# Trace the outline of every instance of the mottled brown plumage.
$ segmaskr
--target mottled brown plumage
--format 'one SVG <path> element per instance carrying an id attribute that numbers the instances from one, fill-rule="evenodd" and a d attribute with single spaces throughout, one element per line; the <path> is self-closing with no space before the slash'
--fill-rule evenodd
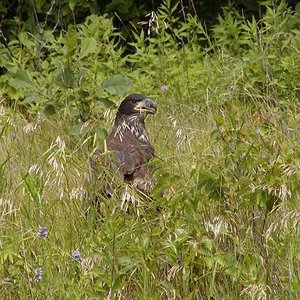
<path id="1" fill-rule="evenodd" d="M 114 125 L 107 139 L 107 149 L 115 152 L 116 166 L 121 175 L 124 182 L 131 184 L 139 190 L 145 193 L 149 193 L 153 187 L 153 183 L 151 179 L 150 168 L 147 164 L 150 159 L 154 157 L 154 149 L 151 145 L 145 128 L 144 120 L 148 114 L 154 114 L 156 110 L 156 104 L 150 99 L 140 94 L 132 94 L 125 98 L 120 105 L 115 118 Z"/>

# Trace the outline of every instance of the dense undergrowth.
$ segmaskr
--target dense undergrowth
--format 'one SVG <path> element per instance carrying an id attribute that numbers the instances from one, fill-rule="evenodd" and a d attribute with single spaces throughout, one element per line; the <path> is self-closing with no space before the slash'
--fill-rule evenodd
<path id="1" fill-rule="evenodd" d="M 69 26 L 68 31 L 59 33 L 42 26 L 39 35 L 32 35 L 28 32 L 18 32 L 15 40 L 0 48 L 1 65 L 7 72 L 1 76 L 0 142 L 0 291 L 1 299 L 298 299 L 300 294 L 299 269 L 299 231 L 300 209 L 299 203 L 300 149 L 299 145 L 300 17 L 298 12 L 289 11 L 284 2 L 274 7 L 266 1 L 266 14 L 259 20 L 246 20 L 231 9 L 227 9 L 209 36 L 198 20 L 191 17 L 184 23 L 177 21 L 175 8 L 167 2 L 159 10 L 148 32 L 134 32 L 129 54 L 118 44 L 122 36 L 113 29 L 112 21 L 105 16 L 90 16 L 83 25 Z M 148 130 L 161 167 L 152 175 L 158 180 L 150 202 L 142 198 L 129 205 L 131 213 L 124 211 L 118 198 L 102 201 L 100 214 L 93 206 L 89 191 L 92 187 L 87 184 L 89 157 L 95 148 L 105 149 L 104 140 L 115 112 L 115 105 L 129 92 L 140 92 L 153 98 L 159 106 L 158 114 L 147 120 Z"/>

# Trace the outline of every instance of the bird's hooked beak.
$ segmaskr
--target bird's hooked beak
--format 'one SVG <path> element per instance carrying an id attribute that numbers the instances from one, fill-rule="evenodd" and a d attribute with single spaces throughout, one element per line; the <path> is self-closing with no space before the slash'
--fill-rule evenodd
<path id="1" fill-rule="evenodd" d="M 148 98 L 143 99 L 145 100 L 140 101 L 135 105 L 134 110 L 141 113 L 144 112 L 150 114 L 155 114 L 157 107 L 154 101 Z"/>

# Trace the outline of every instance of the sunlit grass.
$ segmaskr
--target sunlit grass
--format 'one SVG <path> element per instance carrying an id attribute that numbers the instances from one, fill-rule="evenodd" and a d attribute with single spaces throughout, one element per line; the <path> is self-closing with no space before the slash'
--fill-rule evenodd
<path id="1" fill-rule="evenodd" d="M 136 52 L 124 57 L 112 50 L 110 60 L 96 52 L 81 54 L 86 48 L 79 47 L 61 55 L 61 44 L 53 38 L 48 45 L 52 55 L 45 57 L 50 67 L 60 59 L 69 61 L 71 86 L 57 79 L 54 70 L 49 77 L 48 68 L 34 75 L 37 81 L 30 82 L 31 64 L 18 73 L 9 73 L 2 82 L 8 84 L 0 101 L 0 226 L 0 299 L 298 299 L 300 291 L 299 272 L 299 222 L 300 218 L 299 191 L 300 162 L 297 63 L 294 59 L 298 33 L 286 33 L 289 43 L 281 45 L 280 34 L 274 35 L 271 10 L 268 10 L 259 33 L 261 39 L 257 42 L 257 26 L 246 22 L 235 32 L 234 39 L 243 43 L 233 50 L 230 30 L 234 27 L 220 25 L 214 36 L 216 43 L 207 40 L 210 49 L 203 49 L 198 39 L 203 36 L 203 28 L 191 18 L 179 32 L 167 13 L 161 12 L 155 37 L 149 40 L 137 35 L 133 44 Z M 159 166 L 153 175 L 157 183 L 150 197 L 143 196 L 114 178 L 115 193 L 109 200 L 102 194 L 103 178 L 113 178 L 115 172 L 100 161 L 97 170 L 98 174 L 91 173 L 90 160 L 95 150 L 105 151 L 104 134 L 111 126 L 116 109 L 98 105 L 94 98 L 108 95 L 101 86 L 102 80 L 113 72 L 126 73 L 134 83 L 131 92 L 140 92 L 152 98 L 158 104 L 158 113 L 145 121 L 157 157 L 151 162 Z M 26 89 L 35 89 L 38 81 L 45 96 L 44 103 L 33 104 L 25 109 L 22 104 Z M 43 105 L 49 102 L 58 113 L 46 117 Z M 277 14 L 279 29 L 287 31 L 281 18 L 289 18 L 289 14 Z M 93 22 L 77 35 L 84 42 L 86 34 L 92 34 L 89 29 Z M 30 52 L 23 53 L 24 49 L 12 48 L 16 55 L 26 55 L 32 59 Z M 273 52 L 282 45 L 282 55 L 274 57 Z M 89 76 L 82 80 L 80 70 L 87 72 Z M 116 104 L 122 97 L 110 96 Z M 82 117 L 82 107 L 89 117 Z M 8 79 L 19 74 L 18 80 Z M 103 45 L 104 54 L 109 50 Z M 86 96 L 86 103 L 79 102 Z"/>
<path id="2" fill-rule="evenodd" d="M 298 173 L 298 159 L 291 153 L 298 150 L 295 132 L 298 128 L 297 117 L 290 111 L 282 111 L 268 107 L 261 107 L 260 112 L 247 106 L 236 106 L 233 101 L 225 108 L 203 107 L 179 105 L 172 101 L 172 91 L 156 98 L 161 107 L 157 115 L 147 120 L 150 135 L 162 165 L 157 193 L 157 200 L 160 210 L 156 210 L 155 200 L 139 207 L 139 214 L 123 211 L 120 207 L 119 199 L 104 200 L 100 216 L 93 207 L 92 199 L 88 196 L 86 181 L 89 157 L 94 146 L 87 135 L 79 136 L 70 135 L 71 122 L 58 123 L 58 117 L 34 120 L 30 123 L 19 114 L 4 108 L 1 118 L 2 133 L 1 140 L 1 259 L 2 267 L 1 295 L 6 299 L 19 297 L 94 298 L 193 299 L 204 299 L 209 295 L 219 299 L 257 298 L 269 295 L 297 295 L 296 258 L 297 241 L 292 238 L 296 236 L 299 219 L 297 200 L 297 184 L 293 176 Z M 262 182 L 260 172 L 265 172 L 268 167 L 282 168 L 281 181 Z M 253 156 L 245 166 L 240 168 L 243 175 L 238 174 L 238 162 L 248 152 Z M 262 198 L 254 193 L 252 185 L 268 193 Z M 268 208 L 264 200 L 274 200 L 274 206 Z M 47 228 L 47 236 L 41 237 L 41 226 Z M 258 150 L 251 152 L 252 143 Z M 285 181 L 286 190 L 280 190 Z M 261 163 L 255 164 L 256 159 L 262 159 Z M 249 178 L 249 185 L 242 183 Z M 110 117 L 107 121 L 108 128 L 111 121 Z"/>

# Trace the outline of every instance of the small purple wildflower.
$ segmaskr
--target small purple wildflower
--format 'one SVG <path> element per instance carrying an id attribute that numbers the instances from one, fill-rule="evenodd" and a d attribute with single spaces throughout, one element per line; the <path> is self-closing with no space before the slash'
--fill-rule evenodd
<path id="1" fill-rule="evenodd" d="M 39 229 L 37 233 L 37 236 L 44 239 L 48 237 L 48 231 L 47 227 L 41 226 L 39 226 Z"/>
<path id="2" fill-rule="evenodd" d="M 166 92 L 168 90 L 168 86 L 166 85 L 162 85 L 160 88 L 160 89 L 162 92 Z"/>
<path id="3" fill-rule="evenodd" d="M 11 172 L 15 174 L 17 172 L 17 168 L 13 166 L 11 168 Z"/>
<path id="4" fill-rule="evenodd" d="M 82 260 L 79 250 L 73 250 L 71 254 L 72 258 L 77 261 L 80 262 Z"/>
<path id="5" fill-rule="evenodd" d="M 230 91 L 232 91 L 236 90 L 237 86 L 235 85 L 231 85 L 228 87 Z"/>
<path id="6" fill-rule="evenodd" d="M 34 282 L 41 282 L 43 278 L 42 279 L 42 274 L 43 272 L 41 268 L 39 267 L 40 268 L 36 268 L 34 271 Z"/>

